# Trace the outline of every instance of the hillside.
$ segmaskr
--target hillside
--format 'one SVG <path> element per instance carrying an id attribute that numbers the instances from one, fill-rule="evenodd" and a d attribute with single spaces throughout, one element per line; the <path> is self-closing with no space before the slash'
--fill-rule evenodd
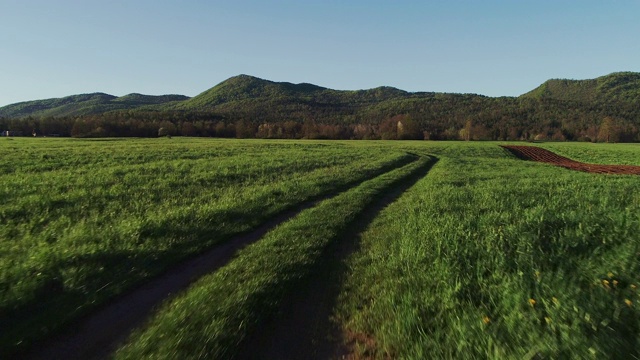
<path id="1" fill-rule="evenodd" d="M 640 73 L 628 72 L 619 72 L 593 79 L 587 80 L 578 80 L 556 79 L 548 80 L 537 88 L 521 96 L 522 98 L 545 99 L 551 99 L 564 101 L 583 102 L 610 102 L 614 101 L 637 102 L 640 98 Z"/>
<path id="2" fill-rule="evenodd" d="M 218 105 L 250 99 L 276 99 L 286 97 L 304 98 L 316 93 L 322 92 L 327 89 L 311 84 L 293 84 L 285 82 L 273 82 L 246 75 L 240 75 L 231 78 L 221 83 L 182 103 L 176 104 L 172 108 L 183 110 L 211 110 Z"/>
<path id="3" fill-rule="evenodd" d="M 85 94 L 75 95 L 60 98 L 56 98 L 23 102 L 13 104 L 0 108 L 0 116 L 11 118 L 32 117 L 51 117 L 76 116 L 105 113 L 109 111 L 134 109 L 143 106 L 163 104 L 179 101 L 183 101 L 190 98 L 182 95 L 165 95 L 157 96 L 145 95 L 134 93 L 120 97 L 102 93 Z"/>
<path id="4" fill-rule="evenodd" d="M 103 93 L 88 94 L 15 104 L 0 108 L 0 128 L 27 134 L 33 131 L 64 136 L 157 136 L 161 134 L 195 136 L 293 138 L 358 138 L 457 139 L 498 140 L 542 138 L 593 141 L 605 135 L 599 131 L 604 118 L 608 118 L 615 136 L 604 137 L 616 141 L 640 141 L 640 73 L 616 73 L 590 80 L 549 80 L 537 88 L 519 97 L 489 97 L 473 94 L 422 92 L 413 93 L 390 87 L 351 91 L 334 90 L 307 83 L 297 84 L 270 81 L 246 75 L 232 77 L 192 98 L 178 95 L 153 96 L 131 94 L 118 98 Z M 56 117 L 36 126 L 19 121 L 28 115 L 35 118 Z"/>
<path id="5" fill-rule="evenodd" d="M 184 102 L 168 105 L 163 108 L 168 109 L 195 111 L 211 111 L 222 105 L 228 108 L 238 104 L 244 105 L 258 102 L 263 103 L 281 103 L 294 102 L 298 103 L 335 105 L 344 104 L 357 104 L 377 102 L 394 99 L 411 97 L 411 93 L 391 87 L 380 87 L 368 90 L 350 91 L 342 91 L 329 89 L 308 83 L 294 84 L 286 82 L 275 82 L 246 75 L 240 75 L 231 78 L 196 96 Z"/>
<path id="6" fill-rule="evenodd" d="M 334 90 L 307 83 L 298 84 L 270 81 L 247 75 L 239 75 L 226 80 L 192 98 L 180 95 L 151 96 L 134 93 L 121 97 L 100 93 L 74 95 L 61 98 L 29 101 L 13 104 L 0 108 L 0 115 L 7 118 L 90 115 L 122 110 L 181 111 L 194 112 L 213 112 L 226 114 L 251 113 L 258 108 L 268 109 L 281 113 L 288 111 L 324 112 L 337 113 L 347 108 L 361 110 L 366 107 L 373 109 L 396 108 L 398 102 L 421 102 L 427 106 L 434 101 L 455 98 L 475 99 L 482 102 L 494 100 L 499 102 L 509 99 L 513 101 L 524 100 L 575 102 L 586 104 L 600 103 L 633 103 L 640 100 L 640 73 L 628 72 L 618 72 L 594 79 L 584 80 L 553 79 L 545 82 L 535 89 L 516 98 L 488 98 L 480 95 L 425 92 L 412 93 L 386 86 L 365 90 L 348 91 L 344 90 Z"/>

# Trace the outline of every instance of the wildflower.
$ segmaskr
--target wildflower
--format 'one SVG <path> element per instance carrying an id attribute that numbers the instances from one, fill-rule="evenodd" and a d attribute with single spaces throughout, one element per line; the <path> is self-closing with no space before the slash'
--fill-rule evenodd
<path id="1" fill-rule="evenodd" d="M 482 320 L 483 320 L 483 322 L 485 325 L 490 323 L 491 321 L 491 320 L 488 316 L 484 316 Z"/>
<path id="2" fill-rule="evenodd" d="M 633 302 L 631 300 L 627 299 L 624 300 L 624 301 L 627 306 L 631 307 L 633 304 Z"/>
<path id="3" fill-rule="evenodd" d="M 607 275 L 609 278 L 613 278 L 614 274 L 612 272 L 608 272 Z"/>
<path id="4" fill-rule="evenodd" d="M 607 288 L 609 288 L 609 281 L 605 279 L 606 280 L 602 280 L 603 285 Z"/>
<path id="5" fill-rule="evenodd" d="M 612 282 L 614 287 L 616 287 L 618 283 L 618 281 L 617 280 L 613 280 L 613 282 Z"/>
<path id="6" fill-rule="evenodd" d="M 532 298 L 531 297 L 528 301 L 531 307 L 532 305 L 532 307 L 536 304 L 536 300 Z"/>
<path id="7" fill-rule="evenodd" d="M 634 284 L 632 284 L 630 285 L 631 289 L 635 289 L 634 290 L 638 287 Z"/>

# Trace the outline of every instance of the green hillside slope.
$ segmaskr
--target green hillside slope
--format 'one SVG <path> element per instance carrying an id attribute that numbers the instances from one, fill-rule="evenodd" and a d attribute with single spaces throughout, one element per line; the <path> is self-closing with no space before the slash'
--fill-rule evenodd
<path id="1" fill-rule="evenodd" d="M 287 82 L 275 82 L 247 75 L 241 75 L 230 78 L 192 98 L 180 95 L 151 96 L 134 93 L 121 97 L 100 93 L 74 95 L 61 98 L 29 101 L 13 104 L 0 108 L 0 116 L 8 118 L 60 116 L 76 116 L 97 114 L 118 110 L 134 110 L 212 112 L 227 114 L 254 113 L 257 108 L 283 113 L 289 111 L 304 111 L 308 113 L 343 113 L 347 109 L 351 112 L 358 110 L 373 111 L 373 109 L 398 108 L 398 102 L 411 102 L 412 107 L 416 106 L 416 101 L 428 107 L 430 103 L 450 99 L 474 99 L 479 102 L 529 100 L 589 103 L 634 103 L 640 100 L 640 73 L 628 72 L 618 72 L 594 79 L 582 80 L 553 79 L 545 82 L 535 89 L 517 98 L 488 98 L 480 95 L 425 92 L 412 93 L 391 87 L 382 86 L 374 89 L 350 91 L 334 90 L 307 83 L 295 84 Z"/>
<path id="2" fill-rule="evenodd" d="M 391 87 L 380 87 L 368 90 L 348 91 L 333 90 L 307 83 L 295 84 L 284 82 L 275 82 L 246 75 L 240 75 L 231 78 L 196 96 L 186 101 L 168 106 L 162 107 L 166 109 L 201 111 L 211 111 L 222 105 L 228 108 L 236 104 L 243 107 L 249 104 L 258 104 L 277 103 L 282 104 L 292 102 L 310 104 L 329 104 L 334 105 L 378 102 L 393 99 L 407 98 L 414 95 L 410 93 Z"/>
<path id="3" fill-rule="evenodd" d="M 0 116 L 11 118 L 31 117 L 44 117 L 77 116 L 104 113 L 109 111 L 134 109 L 143 106 L 163 104 L 179 101 L 183 101 L 190 98 L 182 95 L 167 95 L 155 96 L 138 94 L 134 93 L 120 97 L 102 93 L 85 94 L 75 95 L 60 98 L 56 98 L 23 102 L 13 104 L 0 108 Z"/>
<path id="4" fill-rule="evenodd" d="M 521 96 L 522 98 L 545 99 L 580 102 L 610 102 L 615 101 L 634 102 L 640 100 L 640 73 L 628 72 L 618 72 L 594 79 L 584 80 L 578 80 L 556 79 L 548 80 L 537 88 Z"/>

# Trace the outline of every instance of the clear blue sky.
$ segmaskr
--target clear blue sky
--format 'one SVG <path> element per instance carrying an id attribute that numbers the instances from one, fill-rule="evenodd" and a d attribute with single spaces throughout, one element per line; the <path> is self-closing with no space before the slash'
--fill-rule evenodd
<path id="1" fill-rule="evenodd" d="M 276 81 L 307 82 L 335 89 L 354 90 L 387 85 L 410 91 L 426 91 L 476 93 L 492 96 L 516 96 L 528 91 L 550 78 L 586 79 L 620 71 L 640 71 L 640 1 L 597 0 L 565 1 L 476 0 L 472 1 L 364 0 L 280 1 L 130 0 L 0 0 L 0 106 L 15 102 L 93 92 L 104 92 L 119 96 L 134 92 L 157 95 L 171 93 L 193 96 L 232 76 L 246 74 Z"/>

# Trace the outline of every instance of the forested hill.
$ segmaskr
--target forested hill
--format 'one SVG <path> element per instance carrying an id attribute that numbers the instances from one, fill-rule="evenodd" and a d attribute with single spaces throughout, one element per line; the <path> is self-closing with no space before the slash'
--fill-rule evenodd
<path id="1" fill-rule="evenodd" d="M 554 79 L 547 81 L 537 88 L 521 96 L 522 98 L 549 99 L 587 103 L 588 102 L 598 102 L 603 103 L 620 101 L 637 103 L 640 99 L 640 73 L 628 72 L 619 72 L 593 79 L 587 80 L 576 80 Z"/>
<path id="2" fill-rule="evenodd" d="M 327 89 L 311 84 L 295 84 L 284 82 L 273 82 L 246 75 L 241 75 L 233 77 L 190 99 L 174 106 L 176 109 L 205 111 L 208 110 L 214 110 L 216 106 L 250 99 L 261 99 L 300 98 L 307 98 L 327 90 Z"/>
<path id="3" fill-rule="evenodd" d="M 390 87 L 380 87 L 368 90 L 346 91 L 334 90 L 311 84 L 297 84 L 269 81 L 246 75 L 233 77 L 192 98 L 178 95 L 152 96 L 133 94 L 119 98 L 100 93 L 21 103 L 0 108 L 0 129 L 28 133 L 59 134 L 63 136 L 145 136 L 171 135 L 280 138 L 391 139 L 493 139 L 497 140 L 542 139 L 594 141 L 603 138 L 619 141 L 640 141 L 640 73 L 616 73 L 590 80 L 549 80 L 537 88 L 519 97 L 487 97 L 482 95 L 426 92 L 408 92 Z M 604 135 L 602 129 L 612 132 Z"/>
<path id="4" fill-rule="evenodd" d="M 182 95 L 165 95 L 157 96 L 145 95 L 134 93 L 120 97 L 115 96 L 103 93 L 86 94 L 74 95 L 61 98 L 56 98 L 23 102 L 13 104 L 0 108 L 0 116 L 11 118 L 32 117 L 49 117 L 76 116 L 94 114 L 99 114 L 116 110 L 126 110 L 139 108 L 143 106 L 164 104 L 179 101 L 183 101 L 190 98 Z"/>
<path id="5" fill-rule="evenodd" d="M 376 103 L 387 100 L 408 98 L 414 95 L 410 93 L 391 87 L 381 87 L 369 90 L 349 91 L 334 90 L 307 83 L 295 84 L 284 82 L 273 82 L 246 75 L 239 75 L 223 82 L 191 99 L 165 108 L 201 111 L 213 111 L 222 105 L 226 108 L 249 103 L 253 101 L 286 103 L 291 102 L 314 104 L 333 105 L 338 106 L 344 104 L 351 105 Z"/>

